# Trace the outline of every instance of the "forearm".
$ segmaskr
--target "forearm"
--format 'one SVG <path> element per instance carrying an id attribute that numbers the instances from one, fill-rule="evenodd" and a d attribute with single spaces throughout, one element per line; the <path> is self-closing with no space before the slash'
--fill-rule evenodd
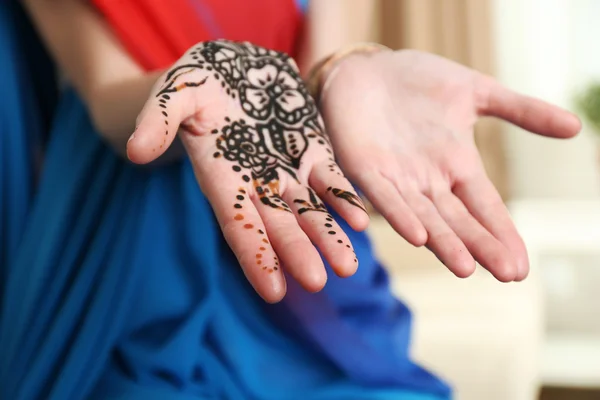
<path id="1" fill-rule="evenodd" d="M 99 87 L 93 96 L 94 100 L 91 105 L 91 112 L 96 128 L 120 155 L 126 157 L 127 141 L 135 129 L 136 118 L 151 94 L 152 87 L 163 71 L 146 74 L 140 78 L 134 78 L 121 82 L 109 84 Z M 153 162 L 153 165 L 168 163 L 179 159 L 185 154 L 185 150 L 178 138 L 160 158 Z"/>
<path id="2" fill-rule="evenodd" d="M 120 154 L 124 155 L 127 140 L 134 130 L 136 118 L 148 97 L 159 73 L 146 74 L 127 53 L 112 34 L 102 19 L 85 0 L 23 0 L 24 5 L 47 47 L 70 83 L 80 95 L 87 106 L 94 124 L 101 136 L 115 148 Z"/>
<path id="3" fill-rule="evenodd" d="M 145 75 L 120 82 L 106 84 L 97 88 L 93 95 L 93 99 L 90 103 L 90 111 L 96 128 L 101 134 L 121 155 L 125 155 L 127 142 L 130 136 L 135 130 L 136 118 L 151 94 L 151 90 L 162 71 Z M 179 158 L 185 151 L 177 139 L 166 153 L 160 158 L 161 162 L 167 162 Z"/>
<path id="4" fill-rule="evenodd" d="M 350 2 L 343 0 L 311 0 L 308 12 L 307 27 L 304 35 L 301 39 L 300 58 L 299 63 L 301 71 L 306 74 L 315 63 L 333 53 L 342 47 L 354 42 L 360 42 L 372 40 L 371 36 L 373 16 L 375 9 L 373 0 L 354 0 Z"/>

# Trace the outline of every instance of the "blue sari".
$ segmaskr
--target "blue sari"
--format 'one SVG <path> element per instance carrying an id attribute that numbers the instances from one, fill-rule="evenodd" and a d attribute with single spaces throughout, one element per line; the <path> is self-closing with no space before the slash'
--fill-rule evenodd
<path id="1" fill-rule="evenodd" d="M 222 235 L 209 205 L 198 187 L 189 160 L 161 168 L 135 166 L 117 157 L 94 130 L 83 101 L 69 88 L 61 92 L 47 142 L 45 138 L 48 112 L 53 111 L 55 88 L 52 69 L 17 4 L 0 2 L 0 70 L 8 87 L 0 102 L 0 155 L 1 218 L 0 399 L 17 400 L 121 399 L 125 400 L 262 399 L 366 400 L 373 399 L 440 400 L 451 396 L 447 385 L 409 360 L 408 353 L 411 323 L 410 311 L 391 295 L 387 274 L 374 256 L 366 235 L 352 231 L 336 214 L 336 219 L 348 233 L 361 264 L 357 275 L 346 279 L 337 278 L 330 270 L 326 288 L 318 294 L 308 294 L 290 281 L 287 298 L 278 305 L 267 305 L 252 291 Z M 44 148 L 43 170 L 38 180 L 35 175 L 36 150 Z"/>

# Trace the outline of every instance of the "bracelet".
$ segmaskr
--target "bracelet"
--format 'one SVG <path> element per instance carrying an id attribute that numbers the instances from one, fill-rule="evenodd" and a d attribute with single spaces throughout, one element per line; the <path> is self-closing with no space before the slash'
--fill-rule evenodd
<path id="1" fill-rule="evenodd" d="M 381 51 L 386 51 L 391 49 L 383 45 L 376 43 L 360 42 L 344 47 L 320 61 L 310 70 L 307 80 L 307 89 L 316 102 L 319 103 L 321 94 L 327 82 L 322 82 L 324 75 L 335 67 L 346 57 L 355 54 L 369 54 Z"/>

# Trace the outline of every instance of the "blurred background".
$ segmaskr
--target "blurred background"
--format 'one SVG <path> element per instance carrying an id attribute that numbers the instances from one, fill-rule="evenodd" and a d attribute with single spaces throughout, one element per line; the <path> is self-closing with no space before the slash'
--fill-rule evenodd
<path id="1" fill-rule="evenodd" d="M 371 227 L 371 233 L 380 257 L 390 268 L 396 293 L 413 308 L 415 319 L 413 357 L 453 384 L 457 400 L 567 400 L 600 399 L 600 189 L 600 130 L 584 118 L 585 130 L 573 141 L 557 141 L 538 137 L 495 120 L 483 120 L 477 128 L 477 141 L 489 174 L 504 198 L 528 247 L 532 271 L 525 283 L 499 284 L 481 269 L 471 279 L 457 280 L 427 250 L 411 248 L 377 217 Z M 508 87 L 552 102 L 582 114 L 578 99 L 600 76 L 600 0 L 361 0 L 372 6 L 373 22 L 369 37 L 393 48 L 414 48 L 434 52 L 495 76 Z M 345 0 L 349 28 L 365 9 L 357 6 L 359 0 Z M 354 40 L 363 40 L 364 33 L 356 31 Z M 595 102 L 600 106 L 600 95 Z"/>

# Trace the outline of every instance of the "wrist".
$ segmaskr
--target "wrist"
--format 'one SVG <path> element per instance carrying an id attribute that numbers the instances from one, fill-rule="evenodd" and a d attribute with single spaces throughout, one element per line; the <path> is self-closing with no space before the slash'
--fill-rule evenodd
<path id="1" fill-rule="evenodd" d="M 320 101 L 327 86 L 331 79 L 344 61 L 353 56 L 365 56 L 384 51 L 392 51 L 387 47 L 377 43 L 368 43 L 361 42 L 355 43 L 348 46 L 344 47 L 320 61 L 310 70 L 307 82 L 307 87 L 309 92 L 318 104 Z"/>
<path id="2" fill-rule="evenodd" d="M 98 134 L 112 144 L 123 148 L 134 129 L 136 118 L 150 95 L 153 86 L 157 81 L 160 72 L 153 72 L 116 82 L 112 82 L 97 86 L 91 90 L 86 101 L 94 126 Z"/>

